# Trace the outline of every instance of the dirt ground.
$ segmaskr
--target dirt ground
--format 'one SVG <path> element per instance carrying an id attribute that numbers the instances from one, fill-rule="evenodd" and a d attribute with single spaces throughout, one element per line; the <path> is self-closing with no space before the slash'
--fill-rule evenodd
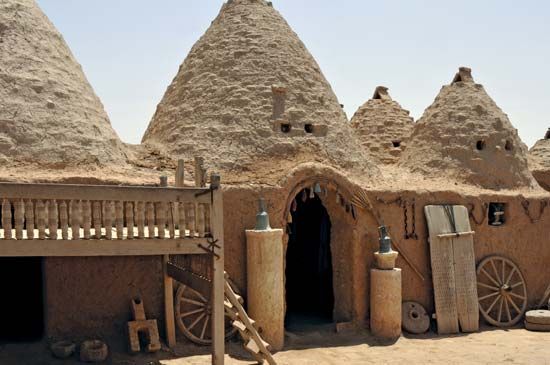
<path id="1" fill-rule="evenodd" d="M 274 355 L 278 365 L 286 365 L 397 364 L 497 364 L 550 364 L 550 333 L 529 332 L 521 328 L 505 330 L 484 328 L 479 333 L 450 336 L 438 336 L 433 333 L 425 335 L 405 335 L 394 344 L 385 344 L 376 340 L 366 331 L 343 334 L 337 334 L 327 330 L 314 331 L 307 334 L 288 334 L 286 349 Z M 179 345 L 175 352 L 164 351 L 154 355 L 129 356 L 125 354 L 120 345 L 116 347 L 105 364 L 124 365 L 206 365 L 211 363 L 207 348 L 185 345 Z M 58 360 L 51 357 L 44 342 L 30 345 L 0 345 L 0 365 L 39 365 L 54 364 L 73 365 L 80 364 L 76 359 Z M 255 364 L 240 347 L 238 340 L 234 340 L 227 346 L 226 364 L 231 365 Z"/>

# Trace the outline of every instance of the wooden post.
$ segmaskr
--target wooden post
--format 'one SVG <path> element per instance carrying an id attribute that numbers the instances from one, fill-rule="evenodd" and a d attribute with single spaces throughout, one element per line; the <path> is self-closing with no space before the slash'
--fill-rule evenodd
<path id="1" fill-rule="evenodd" d="M 91 237 L 91 233 L 90 233 L 92 222 L 92 218 L 91 205 L 90 201 L 87 201 L 87 200 L 82 202 L 82 222 L 84 239 L 90 239 Z"/>
<path id="2" fill-rule="evenodd" d="M 205 174 L 206 172 L 204 168 L 204 159 L 205 158 L 196 156 L 194 159 L 194 168 L 195 186 L 198 187 L 205 187 L 206 185 L 206 178 Z"/>
<path id="3" fill-rule="evenodd" d="M 126 202 L 126 211 L 125 209 L 126 216 L 127 236 L 128 239 L 133 239 L 134 237 L 134 212 L 133 203 L 131 202 Z"/>
<path id="4" fill-rule="evenodd" d="M 179 159 L 178 161 L 178 165 L 176 170 L 175 183 L 176 187 L 180 188 L 183 187 L 184 187 L 184 161 L 183 159 Z"/>
<path id="5" fill-rule="evenodd" d="M 117 235 L 117 239 L 120 240 L 124 238 L 124 203 L 121 201 L 116 201 L 115 204 L 115 223 Z"/>
<path id="6" fill-rule="evenodd" d="M 57 240 L 58 236 L 58 231 L 57 233 L 58 225 L 58 215 L 57 202 L 54 200 L 49 200 L 48 203 L 48 219 L 49 235 L 49 239 L 52 240 Z"/>
<path id="7" fill-rule="evenodd" d="M 101 206 L 101 202 L 97 201 L 93 201 L 93 209 L 92 213 L 94 229 L 95 237 L 97 239 L 101 239 L 102 237 L 101 226 L 102 226 L 101 219 L 102 211 Z"/>
<path id="8" fill-rule="evenodd" d="M 39 238 L 40 240 L 44 240 L 46 237 L 45 231 L 46 227 L 46 208 L 44 203 L 42 200 L 38 200 L 36 204 L 36 215 Z"/>
<path id="9" fill-rule="evenodd" d="M 81 202 L 77 200 L 72 200 L 70 203 L 70 215 L 71 223 L 72 239 L 75 240 L 81 239 L 80 238 L 81 212 Z"/>
<path id="10" fill-rule="evenodd" d="M 106 234 L 106 238 L 107 240 L 111 240 L 112 239 L 113 217 L 113 211 L 112 202 L 110 201 L 105 201 L 104 204 L 104 225 Z"/>
<path id="11" fill-rule="evenodd" d="M 24 201 L 19 199 L 14 202 L 14 218 L 16 237 L 17 240 L 21 240 L 23 239 L 24 217 Z"/>
<path id="12" fill-rule="evenodd" d="M 166 333 L 166 339 L 169 347 L 174 348 L 176 344 L 176 336 L 174 307 L 173 288 L 173 279 L 168 275 L 167 270 L 167 264 L 169 260 L 169 255 L 163 255 L 163 265 L 164 287 L 165 311 Z"/>
<path id="13" fill-rule="evenodd" d="M 62 235 L 62 239 L 64 240 L 68 240 L 68 226 L 69 228 L 68 213 L 67 209 L 68 207 L 67 202 L 63 200 L 59 205 L 59 218 Z"/>
<path id="14" fill-rule="evenodd" d="M 27 200 L 25 204 L 25 215 L 26 223 L 27 235 L 27 239 L 31 240 L 34 239 L 35 218 L 34 213 L 34 206 L 32 200 Z"/>
<path id="15" fill-rule="evenodd" d="M 2 203 L 2 227 L 4 230 L 4 239 L 12 239 L 12 219 L 11 204 L 9 200 L 5 199 L 4 199 Z"/>
<path id="16" fill-rule="evenodd" d="M 220 248 L 215 249 L 217 256 L 212 255 L 213 280 L 212 281 L 212 365 L 224 365 L 225 340 L 224 299 L 225 301 L 224 290 L 225 283 L 224 268 L 224 240 L 223 217 L 223 200 L 220 182 L 220 176 L 212 173 L 211 178 L 211 187 L 213 190 L 211 216 L 210 223 L 211 221 L 213 239 Z"/>

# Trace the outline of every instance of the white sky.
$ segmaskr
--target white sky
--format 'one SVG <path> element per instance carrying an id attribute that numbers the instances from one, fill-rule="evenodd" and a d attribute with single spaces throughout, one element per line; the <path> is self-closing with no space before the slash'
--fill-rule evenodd
<path id="1" fill-rule="evenodd" d="M 371 96 L 376 85 L 384 85 L 390 88 L 390 94 L 417 119 L 432 102 L 443 84 L 448 84 L 459 66 L 471 66 L 476 81 L 483 84 L 497 103 L 508 115 L 524 141 L 530 146 L 543 136 L 550 123 L 550 1 L 472 0 L 453 1 L 441 0 L 339 0 L 273 0 L 274 7 L 280 11 L 317 60 L 350 118 L 358 107 Z M 159 101 L 192 46 L 206 30 L 222 5 L 222 0 L 37 0 L 40 6 L 62 33 L 103 103 L 117 132 L 125 142 L 139 143 Z"/>

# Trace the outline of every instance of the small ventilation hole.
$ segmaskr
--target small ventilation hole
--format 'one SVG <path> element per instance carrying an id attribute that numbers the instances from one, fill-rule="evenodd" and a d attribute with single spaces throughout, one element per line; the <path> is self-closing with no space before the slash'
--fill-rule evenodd
<path id="1" fill-rule="evenodd" d="M 313 133 L 314 128 L 312 124 L 305 124 L 304 129 L 306 133 Z"/>
<path id="2" fill-rule="evenodd" d="M 284 133 L 289 133 L 291 130 L 291 125 L 286 123 L 282 124 L 281 125 L 281 131 Z"/>
<path id="3" fill-rule="evenodd" d="M 483 140 L 479 140 L 478 142 L 477 140 L 476 146 L 477 150 L 481 151 L 481 150 L 485 149 L 485 141 Z"/>
<path id="4" fill-rule="evenodd" d="M 401 145 L 401 141 L 392 141 L 393 147 L 395 148 L 399 148 Z"/>
<path id="5" fill-rule="evenodd" d="M 507 140 L 505 144 L 505 150 L 510 151 L 514 150 L 513 149 L 513 143 L 509 140 Z"/>

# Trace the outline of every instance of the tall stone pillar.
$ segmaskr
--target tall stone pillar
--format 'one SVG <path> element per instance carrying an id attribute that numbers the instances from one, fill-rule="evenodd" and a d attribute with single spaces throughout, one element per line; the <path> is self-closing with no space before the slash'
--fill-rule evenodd
<path id="1" fill-rule="evenodd" d="M 377 337 L 390 340 L 396 339 L 401 336 L 402 316 L 402 296 L 401 269 L 395 267 L 395 263 L 398 253 L 391 249 L 391 240 L 387 234 L 385 227 L 380 227 L 380 251 L 375 253 L 375 256 L 377 268 L 371 270 L 370 317 L 370 322 L 371 332 Z"/>
<path id="2" fill-rule="evenodd" d="M 247 247 L 247 304 L 249 316 L 256 321 L 263 339 L 271 345 L 272 350 L 281 350 L 284 346 L 284 327 L 285 305 L 284 278 L 284 263 L 283 230 L 270 228 L 265 208 L 261 201 L 261 211 L 257 216 L 257 223 L 255 229 L 246 231 Z"/>

